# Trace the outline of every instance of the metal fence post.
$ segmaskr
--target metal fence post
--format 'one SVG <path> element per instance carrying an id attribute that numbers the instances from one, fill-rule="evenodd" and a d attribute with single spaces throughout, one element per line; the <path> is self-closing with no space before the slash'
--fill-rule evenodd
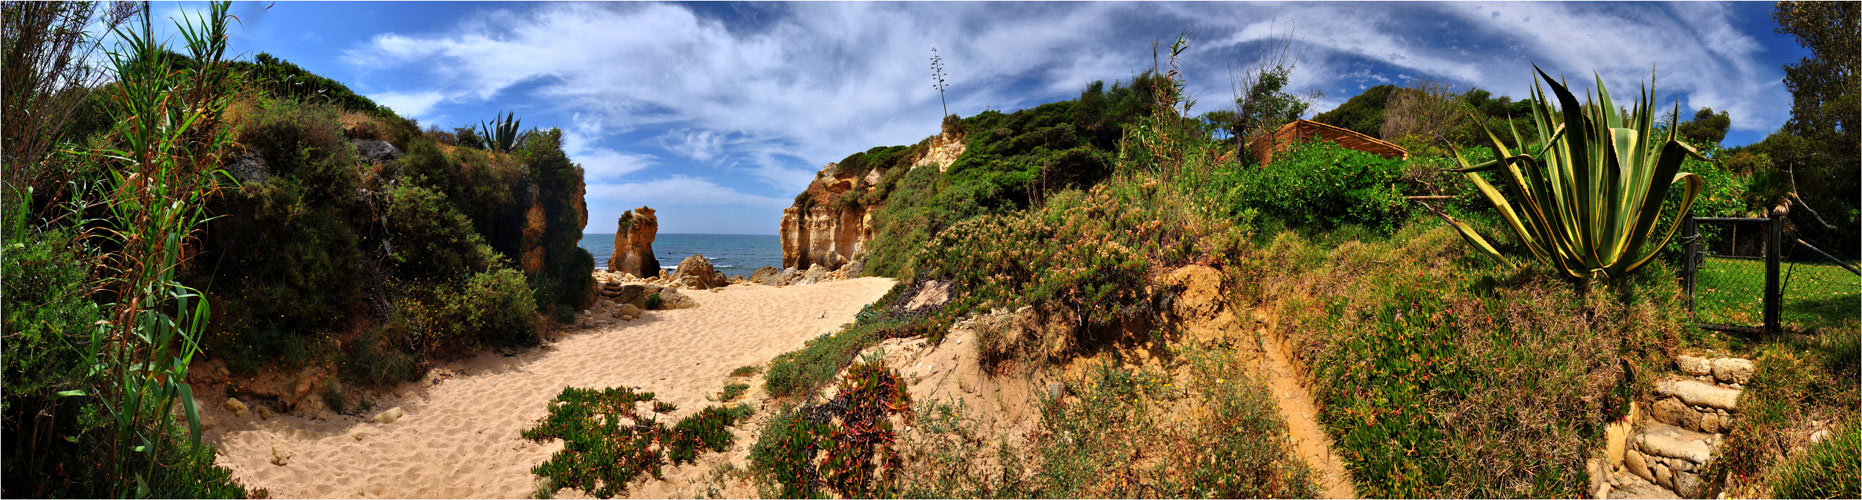
<path id="1" fill-rule="evenodd" d="M 1690 215 L 1685 218 L 1683 227 L 1684 249 L 1683 258 L 1682 283 L 1687 299 L 1688 309 L 1691 315 L 1696 313 L 1696 289 L 1698 266 L 1701 251 L 1699 237 L 1698 222 Z"/>
<path id="2" fill-rule="evenodd" d="M 1771 210 L 1769 220 L 1766 227 L 1766 274 L 1764 304 L 1764 327 L 1767 334 L 1775 335 L 1781 332 L 1780 320 L 1782 301 L 1780 285 L 1780 269 L 1782 249 L 1782 226 L 1789 207 L 1781 204 Z"/>

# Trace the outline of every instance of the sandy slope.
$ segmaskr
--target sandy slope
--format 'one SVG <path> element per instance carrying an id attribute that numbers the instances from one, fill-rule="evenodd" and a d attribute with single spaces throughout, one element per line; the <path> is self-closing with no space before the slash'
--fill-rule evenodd
<path id="1" fill-rule="evenodd" d="M 695 309 L 651 312 L 646 318 L 608 328 L 575 332 L 545 347 L 509 357 L 491 353 L 436 370 L 437 383 L 408 385 L 376 403 L 376 410 L 400 406 L 407 414 L 392 424 L 381 424 L 350 416 L 329 415 L 323 421 L 280 415 L 267 420 L 235 417 L 213 402 L 201 401 L 213 426 L 205 437 L 220 444 L 219 462 L 250 488 L 267 488 L 273 497 L 527 497 L 536 490 L 537 478 L 528 471 L 561 447 L 560 443 L 538 444 L 523 440 L 518 433 L 545 415 L 545 404 L 566 385 L 590 387 L 637 386 L 679 406 L 678 418 L 706 406 L 706 396 L 718 393 L 733 368 L 765 362 L 847 322 L 865 305 L 884 295 L 894 282 L 881 277 L 778 288 L 739 284 L 715 292 L 687 292 L 701 304 Z M 288 455 L 284 466 L 273 465 L 274 453 Z"/>

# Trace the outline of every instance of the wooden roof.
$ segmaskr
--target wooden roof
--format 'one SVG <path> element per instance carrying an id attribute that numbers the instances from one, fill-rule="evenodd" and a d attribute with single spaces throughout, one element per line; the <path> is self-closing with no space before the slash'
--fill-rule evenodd
<path id="1" fill-rule="evenodd" d="M 1398 145 L 1347 129 L 1314 121 L 1301 119 L 1289 123 L 1271 133 L 1261 134 L 1250 141 L 1250 151 L 1260 165 L 1265 166 L 1270 162 L 1273 155 L 1288 148 L 1293 144 L 1316 136 L 1331 141 L 1348 148 L 1380 155 L 1389 158 L 1407 159 L 1407 151 Z"/>

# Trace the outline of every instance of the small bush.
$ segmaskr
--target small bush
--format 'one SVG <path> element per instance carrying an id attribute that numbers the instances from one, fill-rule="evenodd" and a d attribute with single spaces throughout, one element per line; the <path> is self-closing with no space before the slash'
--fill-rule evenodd
<path id="1" fill-rule="evenodd" d="M 784 498 L 816 498 L 822 496 L 819 491 L 820 477 L 815 465 L 815 455 L 829 444 L 827 438 L 832 431 L 830 424 L 811 421 L 802 412 L 790 410 L 777 414 L 764 427 L 750 454 L 751 468 L 779 485 L 779 490 L 762 496 Z"/>
<path id="2" fill-rule="evenodd" d="M 426 329 L 431 336 L 425 340 L 431 352 L 454 355 L 475 351 L 484 346 L 525 347 L 537 345 L 540 341 L 535 302 L 521 272 L 508 268 L 474 274 L 457 288 L 439 289 L 437 315 L 429 319 Z"/>
<path id="3" fill-rule="evenodd" d="M 730 372 L 730 376 L 735 377 L 749 377 L 761 372 L 761 368 L 754 365 L 745 365 L 737 368 Z"/>
<path id="4" fill-rule="evenodd" d="M 744 383 L 732 383 L 725 386 L 719 395 L 718 400 L 724 402 L 729 402 L 734 401 L 739 398 L 749 389 L 749 385 Z"/>
<path id="5" fill-rule="evenodd" d="M 663 301 L 663 300 L 659 292 L 654 292 L 649 294 L 645 300 L 645 308 L 649 310 L 655 310 L 659 309 Z"/>
<path id="6" fill-rule="evenodd" d="M 419 377 L 420 371 L 415 357 L 397 344 L 411 337 L 411 330 L 406 319 L 397 314 L 386 323 L 366 330 L 356 340 L 344 346 L 348 351 L 339 361 L 340 373 L 348 380 L 370 386 L 383 386 L 398 382 L 412 381 Z"/>
<path id="7" fill-rule="evenodd" d="M 734 439 L 727 429 L 750 416 L 750 408 L 741 405 L 732 408 L 708 407 L 668 428 L 658 421 L 658 415 L 672 411 L 668 405 L 653 400 L 654 394 L 622 387 L 599 390 L 567 387 L 550 402 L 549 415 L 533 427 L 522 432 L 520 436 L 533 441 L 562 440 L 565 448 L 531 470 L 543 478 L 550 494 L 564 487 L 575 488 L 598 498 L 609 498 L 626 492 L 627 485 L 641 474 L 648 474 L 657 479 L 668 460 L 673 464 L 690 463 L 703 451 L 725 451 Z M 642 403 L 654 403 L 652 414 L 639 408 Z"/>
<path id="8" fill-rule="evenodd" d="M 780 414 L 766 426 L 751 454 L 752 468 L 780 485 L 779 497 L 817 497 L 823 485 L 848 498 L 885 496 L 895 488 L 897 476 L 904 464 L 895 448 L 897 433 L 891 419 L 896 417 L 911 422 L 911 400 L 896 372 L 879 363 L 859 363 L 849 368 L 837 397 L 820 405 Z"/>

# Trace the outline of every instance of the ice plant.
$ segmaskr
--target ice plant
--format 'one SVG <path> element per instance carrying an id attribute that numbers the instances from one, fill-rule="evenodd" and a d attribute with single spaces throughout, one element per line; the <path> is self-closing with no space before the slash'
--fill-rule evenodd
<path id="1" fill-rule="evenodd" d="M 1556 108 L 1550 104 L 1542 86 L 1535 82 L 1532 121 L 1538 141 L 1518 154 L 1512 152 L 1489 130 L 1483 129 L 1497 159 L 1472 166 L 1455 151 L 1459 169 L 1500 213 L 1508 226 L 1533 256 L 1575 279 L 1598 273 L 1611 278 L 1627 275 L 1647 263 L 1675 233 L 1681 223 L 1677 217 L 1655 245 L 1647 245 L 1670 187 L 1686 182 L 1678 215 L 1687 213 L 1704 183 L 1699 175 L 1678 171 L 1686 157 L 1705 158 L 1677 139 L 1672 117 L 1664 137 L 1656 137 L 1650 89 L 1645 88 L 1634 108 L 1624 116 L 1613 103 L 1599 76 L 1595 92 L 1580 106 L 1572 92 L 1535 66 L 1535 70 L 1559 100 Z M 1447 218 L 1465 239 L 1485 252 L 1504 258 L 1494 246 L 1463 222 Z M 1504 194 L 1479 173 L 1495 172 L 1507 188 Z M 1526 146 L 1517 129 L 1511 129 L 1516 144 Z"/>

